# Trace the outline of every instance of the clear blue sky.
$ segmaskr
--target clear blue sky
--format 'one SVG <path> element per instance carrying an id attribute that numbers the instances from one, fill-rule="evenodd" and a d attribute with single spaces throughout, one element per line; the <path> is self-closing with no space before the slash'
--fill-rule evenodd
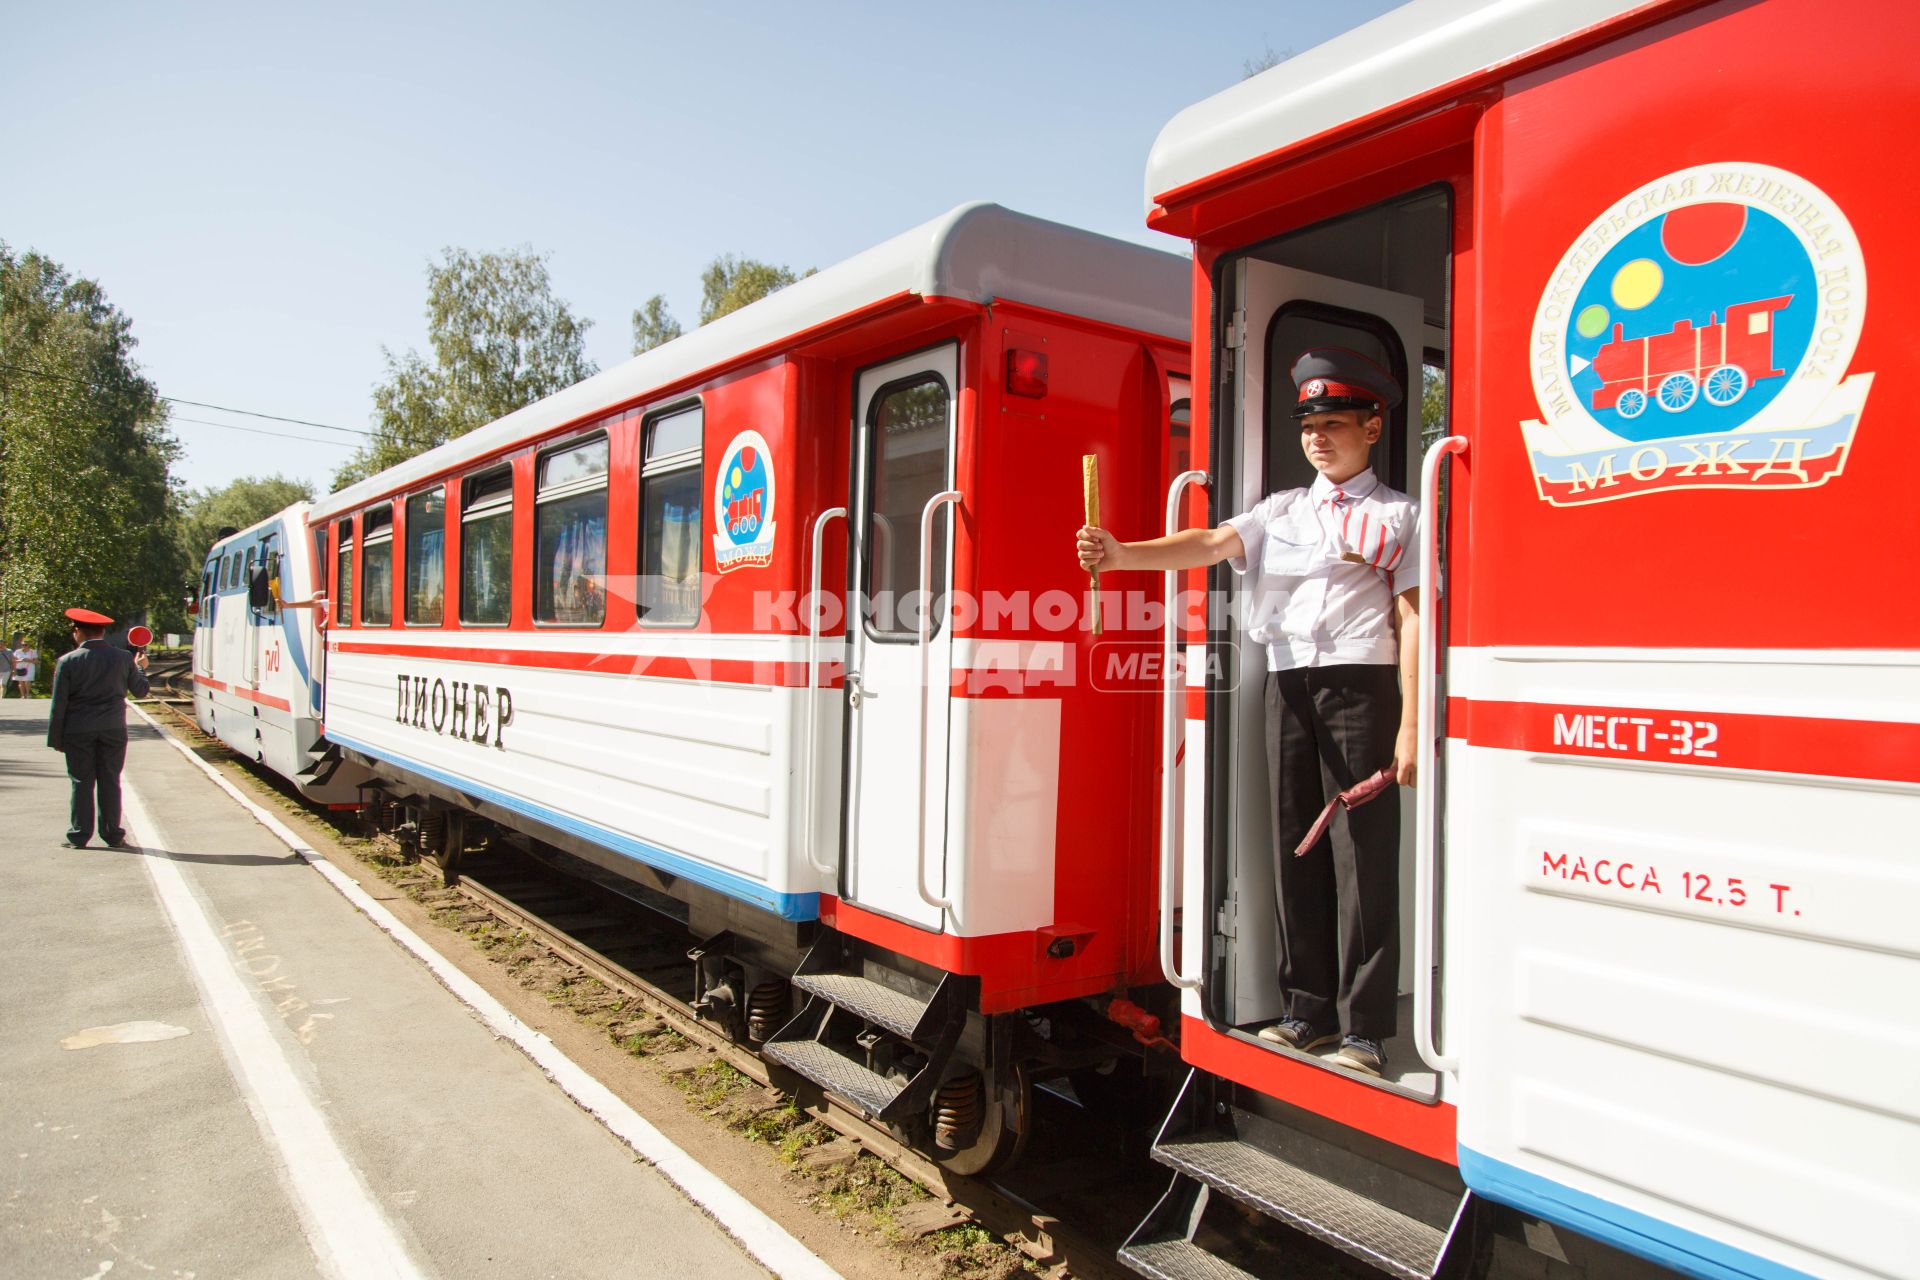
<path id="1" fill-rule="evenodd" d="M 557 294 L 593 323 L 587 352 L 604 369 L 628 356 L 631 310 L 657 291 L 686 324 L 697 312 L 699 269 L 725 251 L 801 268 L 827 266 L 963 201 L 978 199 L 1178 251 L 1183 246 L 1143 228 L 1144 158 L 1160 127 L 1180 109 L 1240 79 L 1247 60 L 1308 48 L 1393 6 L 1393 0 L 1254 3 L 694 4 L 142 4 L 13 4 L 0 17 L 10 57 L 0 84 L 0 239 L 96 279 L 134 322 L 138 359 L 164 394 L 364 429 L 386 348 L 425 347 L 424 269 L 445 245 L 480 251 L 527 245 L 547 254 Z M 275 471 L 325 484 L 349 449 L 229 431 L 182 420 L 214 419 L 319 439 L 330 433 L 176 406 L 183 479 L 195 488 Z"/>

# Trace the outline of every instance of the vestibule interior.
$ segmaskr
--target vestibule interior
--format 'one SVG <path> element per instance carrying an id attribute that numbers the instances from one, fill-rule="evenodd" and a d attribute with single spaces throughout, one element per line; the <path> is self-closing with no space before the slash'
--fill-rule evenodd
<path id="1" fill-rule="evenodd" d="M 1256 246 L 1220 264 L 1221 332 L 1216 333 L 1216 367 L 1233 371 L 1213 461 L 1221 516 L 1247 510 L 1268 493 L 1310 484 L 1315 476 L 1301 449 L 1290 370 L 1301 351 L 1325 345 L 1354 349 L 1389 370 L 1406 391 L 1374 450 L 1373 469 L 1387 485 L 1414 494 L 1425 444 L 1445 433 L 1452 202 L 1449 188 L 1433 186 Z M 1227 714 L 1213 717 L 1209 747 L 1210 875 L 1209 1014 L 1216 1022 L 1276 1053 L 1289 1053 L 1252 1035 L 1284 1014 L 1277 974 L 1278 930 L 1274 900 L 1274 850 L 1264 728 L 1265 651 L 1242 628 L 1239 596 L 1246 583 L 1225 572 L 1217 580 L 1235 599 L 1216 621 L 1215 641 L 1227 641 L 1237 660 L 1228 691 L 1209 701 Z M 1397 1035 L 1385 1044 L 1389 1060 L 1382 1086 L 1431 1098 L 1438 1081 L 1416 1055 L 1411 1036 L 1414 791 L 1401 789 L 1399 1016 Z"/>

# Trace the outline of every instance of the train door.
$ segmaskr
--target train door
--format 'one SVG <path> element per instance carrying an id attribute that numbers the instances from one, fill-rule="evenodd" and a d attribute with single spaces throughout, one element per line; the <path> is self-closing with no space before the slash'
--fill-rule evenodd
<path id="1" fill-rule="evenodd" d="M 933 897 L 943 896 L 951 631 L 938 604 L 923 618 L 929 602 L 945 602 L 951 571 L 952 488 L 958 363 L 958 344 L 949 344 L 861 372 L 856 381 L 850 528 L 853 532 L 848 605 L 846 808 L 842 891 L 849 902 L 926 929 L 940 930 L 944 911 L 921 896 L 923 859 Z"/>
<path id="2" fill-rule="evenodd" d="M 1290 369 L 1300 353 L 1332 345 L 1357 351 L 1390 372 L 1406 392 L 1375 447 L 1371 466 L 1381 482 L 1407 493 L 1417 488 L 1423 431 L 1423 385 L 1444 366 L 1449 201 L 1444 191 L 1428 191 L 1249 250 L 1225 267 L 1232 306 L 1224 336 L 1232 397 L 1215 443 L 1216 517 L 1247 511 L 1269 493 L 1309 485 L 1315 476 L 1300 447 Z M 1209 1018 L 1252 1044 L 1253 1032 L 1283 1016 L 1283 996 L 1277 981 L 1279 939 L 1274 900 L 1274 853 L 1265 734 L 1265 648 L 1238 625 L 1247 581 L 1225 572 L 1217 580 L 1230 598 L 1210 637 L 1217 656 L 1207 664 L 1210 714 L 1207 791 L 1212 835 L 1208 882 L 1211 898 L 1203 998 Z M 1414 793 L 1403 788 L 1398 882 L 1400 899 L 1399 1028 L 1388 1044 L 1385 1086 L 1425 1101 L 1439 1096 L 1440 1080 L 1416 1055 L 1412 1040 Z"/>

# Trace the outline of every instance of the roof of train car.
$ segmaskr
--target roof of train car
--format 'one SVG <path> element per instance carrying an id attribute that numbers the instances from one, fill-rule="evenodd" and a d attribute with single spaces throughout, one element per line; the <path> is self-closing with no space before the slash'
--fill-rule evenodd
<path id="1" fill-rule="evenodd" d="M 290 517 L 296 530 L 304 523 L 304 515 L 311 504 L 303 500 L 294 503 L 224 537 L 216 539 L 204 554 L 203 559 L 210 559 L 224 547 L 235 544 L 242 544 L 257 540 L 266 526 Z"/>
<path id="2" fill-rule="evenodd" d="M 1148 215 L 1182 189 L 1501 66 L 1628 13 L 1673 8 L 1670 0 L 1415 0 L 1181 111 L 1160 132 L 1150 152 L 1145 174 Z"/>
<path id="3" fill-rule="evenodd" d="M 478 457 L 532 438 L 613 405 L 633 402 L 652 391 L 766 350 L 797 334 L 903 293 L 984 303 L 1005 299 L 1185 341 L 1190 331 L 1188 259 L 985 203 L 968 203 L 704 326 L 314 503 L 310 515 L 323 519 Z"/>

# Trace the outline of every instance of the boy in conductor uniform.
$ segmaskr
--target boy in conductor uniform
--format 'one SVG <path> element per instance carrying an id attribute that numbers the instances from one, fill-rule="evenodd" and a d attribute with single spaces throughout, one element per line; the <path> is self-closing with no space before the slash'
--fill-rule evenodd
<path id="1" fill-rule="evenodd" d="M 121 822 L 122 798 L 120 780 L 128 743 L 124 704 L 128 692 L 144 697 L 149 691 L 144 650 L 137 655 L 107 643 L 103 636 L 112 619 L 89 609 L 66 609 L 78 647 L 60 658 L 55 668 L 47 745 L 64 752 L 72 789 L 67 846 L 84 847 L 94 833 L 97 795 L 99 831 L 108 846 L 123 847 L 126 838 Z"/>
<path id="2" fill-rule="evenodd" d="M 1102 528 L 1083 527 L 1076 536 L 1079 559 L 1086 569 L 1181 570 L 1225 561 L 1248 579 L 1248 633 L 1267 646 L 1266 742 L 1273 801 L 1280 979 L 1286 1014 L 1260 1036 L 1304 1053 L 1338 1041 L 1332 1061 L 1369 1075 L 1380 1075 L 1387 1057 L 1381 1043 L 1394 1034 L 1398 961 L 1399 803 L 1394 787 L 1345 813 L 1303 857 L 1293 854 L 1326 804 L 1389 764 L 1400 784 L 1415 783 L 1419 577 L 1422 563 L 1417 503 L 1383 483 L 1367 465 L 1371 448 L 1383 430 L 1382 413 L 1400 402 L 1400 388 L 1378 365 L 1349 350 L 1325 348 L 1304 352 L 1292 369 L 1303 452 L 1318 474 L 1311 487 L 1276 493 L 1218 527 L 1123 544 Z"/>

